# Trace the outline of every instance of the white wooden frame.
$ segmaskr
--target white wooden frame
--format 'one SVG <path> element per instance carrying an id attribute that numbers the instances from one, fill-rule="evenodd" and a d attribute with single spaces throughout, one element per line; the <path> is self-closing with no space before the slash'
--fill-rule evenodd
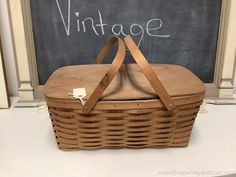
<path id="1" fill-rule="evenodd" d="M 0 108 L 9 108 L 10 104 L 9 98 L 8 94 L 7 85 L 6 79 L 4 66 L 3 55 L 1 45 L 1 38 L 0 40 Z"/>
<path id="2" fill-rule="evenodd" d="M 39 101 L 43 99 L 42 90 L 43 86 L 38 85 L 38 80 L 36 62 L 34 43 L 32 31 L 32 22 L 31 18 L 29 0 L 8 0 L 9 11 L 11 22 L 13 38 L 15 49 L 15 54 L 17 62 L 19 79 L 20 84 L 19 89 L 19 96 L 20 94 L 19 104 L 21 103 L 31 105 L 37 105 Z M 211 101 L 223 103 L 230 102 L 232 101 L 234 77 L 235 65 L 236 32 L 236 0 L 222 0 L 222 5 L 220 26 L 218 40 L 215 69 L 214 80 L 213 84 L 206 84 L 207 90 L 206 97 L 211 99 Z"/>

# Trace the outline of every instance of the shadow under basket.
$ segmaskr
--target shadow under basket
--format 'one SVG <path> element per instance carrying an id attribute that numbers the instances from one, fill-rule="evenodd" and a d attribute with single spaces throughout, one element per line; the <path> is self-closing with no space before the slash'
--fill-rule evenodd
<path id="1" fill-rule="evenodd" d="M 144 58 L 139 52 L 133 53 L 132 51 L 138 48 L 132 48 L 133 42 L 126 38 L 125 42 L 138 64 L 132 64 L 122 65 L 123 60 L 114 75 L 108 82 L 104 82 L 105 73 L 109 68 L 113 67 L 114 62 L 111 64 L 104 64 L 82 65 L 64 67 L 57 70 L 51 75 L 44 88 L 45 97 L 49 110 L 50 115 L 58 146 L 61 150 L 84 149 L 113 148 L 146 148 L 187 147 L 194 122 L 204 97 L 205 89 L 204 85 L 195 75 L 185 68 L 176 65 L 156 64 L 149 65 L 149 69 L 158 77 L 159 84 L 156 87 L 143 68 L 144 63 L 141 67 L 139 60 Z M 75 88 L 85 88 L 87 95 L 84 99 L 86 104 L 82 106 L 81 101 L 68 94 Z M 122 41 L 118 39 L 119 45 L 118 53 L 125 52 Z M 158 91 L 164 88 L 166 92 L 158 92 Z M 102 83 L 102 92 L 98 87 Z M 97 61 L 101 59 L 101 54 L 99 54 Z M 113 43 L 118 40 L 113 39 Z M 168 93 L 167 97 L 164 93 Z M 121 54 L 120 57 L 125 57 Z"/>

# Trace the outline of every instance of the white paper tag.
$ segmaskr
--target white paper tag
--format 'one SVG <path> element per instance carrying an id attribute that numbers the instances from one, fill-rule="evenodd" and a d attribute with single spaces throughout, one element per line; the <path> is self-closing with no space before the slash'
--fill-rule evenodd
<path id="1" fill-rule="evenodd" d="M 68 93 L 71 95 L 75 98 L 80 100 L 82 105 L 86 104 L 85 103 L 83 99 L 86 95 L 86 89 L 84 88 L 75 88 L 74 90 L 73 88 L 73 93 Z"/>
<path id="2" fill-rule="evenodd" d="M 73 89 L 73 96 L 76 97 L 84 98 L 86 96 L 86 92 L 85 88 L 77 88 Z"/>

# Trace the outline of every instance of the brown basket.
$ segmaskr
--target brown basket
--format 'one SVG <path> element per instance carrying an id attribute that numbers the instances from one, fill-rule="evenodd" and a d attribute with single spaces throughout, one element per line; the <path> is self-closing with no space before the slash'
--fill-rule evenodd
<path id="1" fill-rule="evenodd" d="M 129 35 L 124 40 L 135 60 L 138 64 L 132 64 L 122 65 L 125 55 L 125 45 L 123 41 L 117 37 L 111 38 L 99 54 L 94 65 L 83 65 L 63 67 L 54 72 L 50 77 L 45 86 L 44 92 L 56 138 L 59 148 L 64 150 L 75 149 L 93 149 L 106 147 L 113 148 L 121 148 L 125 147 L 136 148 L 152 147 L 152 148 L 175 147 L 183 147 L 188 145 L 189 139 L 194 121 L 204 97 L 205 88 L 203 83 L 193 74 L 188 70 L 182 67 L 175 65 L 155 64 L 149 65 L 147 61 Z M 112 64 L 99 64 L 109 50 L 115 42 L 118 42 L 118 50 L 116 55 Z M 75 88 L 81 88 L 86 88 L 85 106 L 77 99 L 68 94 Z"/>

